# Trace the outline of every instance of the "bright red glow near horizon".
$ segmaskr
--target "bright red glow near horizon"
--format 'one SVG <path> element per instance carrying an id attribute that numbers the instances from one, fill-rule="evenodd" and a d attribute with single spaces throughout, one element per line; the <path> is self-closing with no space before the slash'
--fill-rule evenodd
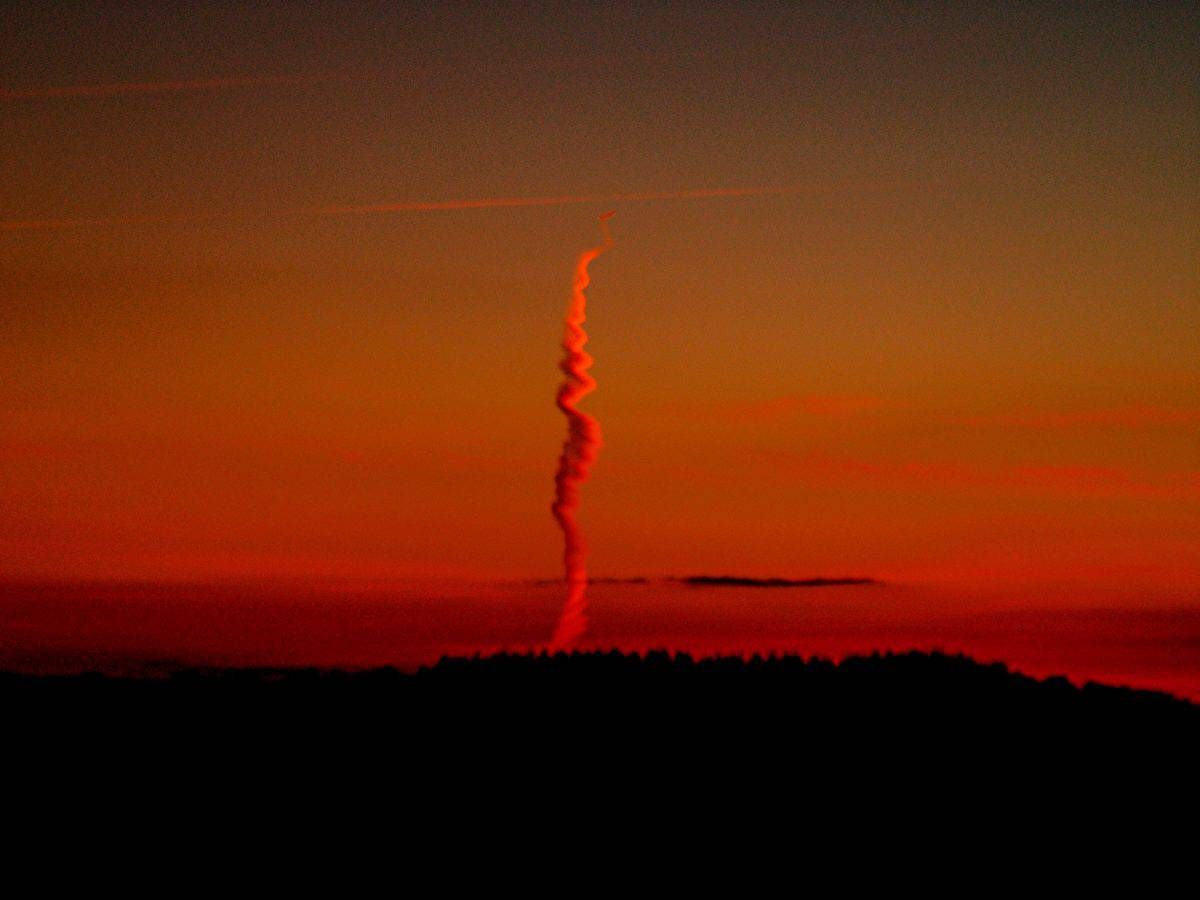
<path id="1" fill-rule="evenodd" d="M 1052 669 L 1055 652 L 1090 673 L 1106 651 L 1129 671 L 1182 684 L 1200 665 L 1200 379 L 1200 70 L 1200 9 L 1184 1 L 1135 6 L 773 4 L 574 8 L 385 5 L 356 13 L 290 4 L 202 15 L 184 5 L 131 2 L 105 11 L 20 0 L 6 4 L 0 39 L 0 152 L 6 175 L 0 210 L 0 590 L 0 650 L 31 654 L 61 630 L 99 628 L 82 604 L 42 622 L 32 586 L 120 584 L 134 610 L 141 583 L 169 598 L 198 585 L 243 585 L 254 629 L 282 622 L 284 604 L 257 615 L 271 584 L 385 585 L 405 614 L 368 610 L 425 649 L 545 643 L 580 645 L 827 648 L 950 638 Z M 636 603 L 606 580 L 696 575 L 877 578 L 887 590 L 844 594 L 858 618 L 813 617 L 818 592 L 777 595 L 645 589 Z M 112 641 L 165 654 L 209 608 L 180 600 L 198 618 L 162 613 L 160 630 Z M 587 275 L 597 212 L 618 209 L 621 247 Z M 289 633 L 312 659 L 339 659 L 338 630 L 323 630 Z M 557 584 L 526 605 L 495 585 L 561 578 L 564 540 L 568 604 Z M 546 512 L 551 449 L 563 443 L 563 413 L 569 424 L 552 519 Z M 603 340 L 594 368 L 583 344 L 584 286 Z M 564 289 L 576 258 L 563 373 L 556 370 Z M 218 622 L 206 653 L 244 644 Z M 385 650 L 366 636 L 347 658 L 379 660 Z M 579 492 L 599 442 L 604 425 L 602 474 Z M 425 586 L 474 584 L 471 603 Z"/>

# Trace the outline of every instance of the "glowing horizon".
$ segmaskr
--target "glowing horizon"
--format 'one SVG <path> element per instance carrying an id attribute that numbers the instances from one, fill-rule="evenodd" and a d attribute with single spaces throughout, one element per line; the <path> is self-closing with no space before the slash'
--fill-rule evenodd
<path id="1" fill-rule="evenodd" d="M 560 575 L 564 536 L 547 510 L 551 456 L 563 439 L 563 414 L 552 407 L 566 281 L 602 210 L 619 209 L 620 251 L 605 256 L 586 297 L 602 323 L 603 351 L 588 374 L 604 386 L 578 405 L 604 427 L 603 467 L 584 489 L 589 574 L 614 578 L 712 572 L 751 577 L 872 576 L 914 601 L 898 635 L 940 633 L 930 595 L 954 590 L 964 611 L 984 591 L 1027 624 L 1106 606 L 1149 616 L 1200 607 L 1200 353 L 1200 80 L 1195 78 L 1196 4 L 1046 6 L 771 4 L 593 8 L 384 4 L 347 15 L 318 4 L 278 4 L 213 13 L 134 0 L 98 15 L 81 5 L 12 3 L 0 33 L 0 149 L 6 172 L 0 231 L 0 581 L 119 581 L 128 605 L 148 583 L 385 581 L 403 598 L 433 577 L 473 583 Z M 797 623 L 813 609 L 679 588 L 672 609 L 697 612 L 706 645 L 765 636 L 819 638 Z M 562 589 L 547 587 L 537 608 L 429 593 L 428 634 L 550 636 Z M 683 633 L 612 586 L 588 593 L 588 641 L 612 635 L 629 644 Z M 15 593 L 13 620 L 37 640 L 37 611 Z M 1183 617 L 1174 659 L 1196 660 L 1192 618 Z M 1046 650 L 1071 650 L 1066 625 Z"/>

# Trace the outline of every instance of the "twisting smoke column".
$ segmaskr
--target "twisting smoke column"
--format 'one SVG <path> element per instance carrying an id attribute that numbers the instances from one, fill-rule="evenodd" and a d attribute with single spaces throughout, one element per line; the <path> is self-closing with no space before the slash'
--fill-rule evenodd
<path id="1" fill-rule="evenodd" d="M 574 272 L 572 292 L 564 324 L 562 346 L 564 354 L 559 366 L 565 377 L 557 392 L 556 403 L 568 420 L 568 434 L 561 453 L 555 478 L 556 494 L 551 510 L 563 531 L 565 540 L 564 563 L 568 593 L 565 605 L 549 645 L 552 650 L 570 649 L 586 630 L 586 544 L 576 519 L 582 483 L 588 479 L 591 465 L 595 460 L 602 443 L 599 423 L 591 416 L 577 409 L 578 402 L 596 388 L 596 382 L 588 372 L 594 360 L 584 349 L 588 338 L 583 326 L 586 319 L 586 289 L 589 283 L 588 265 L 612 245 L 607 223 L 613 211 L 599 216 L 603 242 L 579 255 Z"/>

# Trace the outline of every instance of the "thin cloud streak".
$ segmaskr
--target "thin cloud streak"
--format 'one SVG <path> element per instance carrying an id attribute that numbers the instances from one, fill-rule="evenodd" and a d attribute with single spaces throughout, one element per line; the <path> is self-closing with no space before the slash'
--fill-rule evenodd
<path id="1" fill-rule="evenodd" d="M 762 466 L 782 477 L 816 485 L 861 483 L 872 488 L 918 489 L 924 492 L 939 488 L 955 491 L 972 490 L 1000 493 L 1042 493 L 1066 496 L 1085 497 L 1182 499 L 1200 497 L 1200 471 L 1194 470 L 1155 474 L 1117 466 L 1061 465 L 1014 465 L 989 467 L 957 462 L 880 461 L 782 451 L 755 450 L 744 455 L 745 464 Z"/>
<path id="2" fill-rule="evenodd" d="M 732 424 L 770 424 L 803 416 L 840 419 L 876 411 L 885 406 L 885 401 L 877 396 L 851 395 L 798 394 L 773 397 L 755 401 L 720 403 L 692 406 L 671 405 L 670 413 L 704 421 L 720 421 Z"/>
<path id="3" fill-rule="evenodd" d="M 126 82 L 80 85 L 20 88 L 15 89 L 0 87 L 0 101 L 92 97 L 110 97 L 127 95 L 219 90 L 229 88 L 264 86 L 290 86 L 319 83 L 331 80 L 337 76 L 326 74 L 305 74 L 301 75 L 239 75 L 210 78 L 141 82 Z"/>
<path id="4" fill-rule="evenodd" d="M 53 230 L 89 226 L 185 223 L 263 218 L 449 211 L 500 208 L 552 207 L 571 205 L 630 202 L 675 201 L 698 199 L 730 199 L 824 193 L 833 192 L 836 186 L 801 186 L 712 188 L 672 191 L 520 197 L 475 198 L 372 204 L 348 204 L 264 211 L 232 210 L 212 213 L 186 215 L 36 218 L 0 220 L 0 231 Z"/>
<path id="5" fill-rule="evenodd" d="M 1089 428 L 1124 428 L 1133 429 L 1159 426 L 1190 425 L 1200 424 L 1200 409 L 1181 409 L 1142 404 L 1113 408 L 1081 411 L 1059 412 L 1034 412 L 985 416 L 967 416 L 956 418 L 956 422 L 974 427 L 989 426 L 1038 430 L 1059 430 Z"/>
<path id="6" fill-rule="evenodd" d="M 538 207 L 620 202 L 641 202 L 696 199 L 739 198 L 763 196 L 779 196 L 803 193 L 817 193 L 827 189 L 811 186 L 786 186 L 782 187 L 741 187 L 629 193 L 565 195 L 542 197 L 519 197 L 485 198 L 407 202 L 384 204 L 347 205 L 320 207 L 311 212 L 331 215 L 342 214 L 429 211 L 492 208 Z"/>

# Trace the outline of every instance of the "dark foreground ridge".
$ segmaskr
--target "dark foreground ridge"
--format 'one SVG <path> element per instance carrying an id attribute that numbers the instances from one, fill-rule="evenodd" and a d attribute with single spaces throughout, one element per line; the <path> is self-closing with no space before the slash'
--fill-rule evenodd
<path id="1" fill-rule="evenodd" d="M 868 792 L 898 786 L 928 797 L 932 786 L 952 798 L 964 789 L 1015 783 L 1057 793 L 1065 782 L 1086 793 L 1122 780 L 1135 795 L 1147 793 L 1146 778 L 1157 779 L 1156 797 L 1191 777 L 1200 743 L 1200 706 L 1161 693 L 1090 684 L 1078 688 L 1062 677 L 1039 680 L 960 656 L 917 653 L 855 657 L 838 663 L 795 656 L 694 659 L 686 654 L 613 652 L 447 658 L 420 671 L 194 670 L 156 678 L 0 675 L 9 769 L 31 785 L 55 785 L 70 793 L 110 784 L 119 794 L 217 790 L 255 793 L 266 782 L 289 796 L 371 797 L 381 784 L 401 785 L 406 799 L 419 792 L 511 790 L 524 805 L 539 785 L 559 804 L 587 795 L 593 805 L 614 794 L 747 797 L 768 805 L 786 791 L 810 804 L 815 792 L 841 796 L 851 785 Z"/>
<path id="2" fill-rule="evenodd" d="M 934 729 L 988 723 L 1014 728 L 1082 725 L 1109 727 L 1200 725 L 1200 706 L 1159 692 L 1089 683 L 1079 688 L 1063 677 L 1037 679 L 1012 671 L 1001 663 L 981 664 L 965 656 L 914 652 L 851 657 L 839 662 L 793 655 L 701 658 L 659 651 L 642 654 L 617 652 L 535 653 L 448 658 L 410 674 L 391 668 L 361 671 L 305 669 L 192 669 L 146 678 L 97 675 L 45 676 L 0 673 L 0 702 L 11 711 L 151 716 L 160 723 L 173 717 L 203 715 L 218 724 L 247 716 L 359 718 L 397 727 L 409 719 L 445 714 L 455 718 L 503 716 L 559 725 L 573 721 L 604 721 L 615 729 L 648 722 L 655 728 L 719 725 L 724 719 L 755 720 L 766 726 L 839 722 L 858 725 L 919 721 Z"/>

